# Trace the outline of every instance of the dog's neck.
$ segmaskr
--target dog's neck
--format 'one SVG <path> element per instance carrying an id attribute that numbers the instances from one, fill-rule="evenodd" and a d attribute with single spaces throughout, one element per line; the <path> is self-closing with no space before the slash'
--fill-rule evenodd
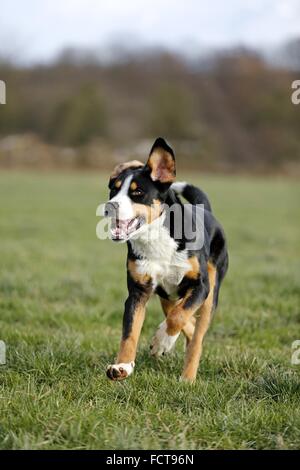
<path id="1" fill-rule="evenodd" d="M 140 258 L 157 259 L 164 257 L 169 254 L 170 258 L 178 246 L 175 240 L 171 237 L 169 232 L 165 225 L 166 214 L 164 211 L 160 216 L 151 223 L 143 226 L 141 230 L 129 240 L 134 254 Z"/>

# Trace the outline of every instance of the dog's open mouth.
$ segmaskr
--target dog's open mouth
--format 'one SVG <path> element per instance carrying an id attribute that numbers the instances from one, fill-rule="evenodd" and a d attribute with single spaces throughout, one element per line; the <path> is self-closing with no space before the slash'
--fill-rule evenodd
<path id="1" fill-rule="evenodd" d="M 116 241 L 123 241 L 127 240 L 130 236 L 132 234 L 137 230 L 140 228 L 144 221 L 143 217 L 138 216 L 131 219 L 126 219 L 122 220 L 118 219 L 112 219 L 111 224 L 111 231 L 112 239 Z"/>

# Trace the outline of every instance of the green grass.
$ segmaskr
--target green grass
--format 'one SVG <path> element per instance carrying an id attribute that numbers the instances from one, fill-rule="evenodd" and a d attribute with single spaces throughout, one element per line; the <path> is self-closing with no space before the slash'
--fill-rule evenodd
<path id="1" fill-rule="evenodd" d="M 141 338 L 135 373 L 126 381 L 114 384 L 106 379 L 105 369 L 117 352 L 121 328 L 123 304 L 126 294 L 125 271 L 126 247 L 97 239 L 95 233 L 97 219 L 95 212 L 98 202 L 106 200 L 105 177 L 100 175 L 33 174 L 1 173 L 0 180 L 0 337 L 7 345 L 7 365 L 0 367 L 0 447 L 6 449 L 124 448 L 247 449 L 300 448 L 300 366 L 291 366 L 291 343 L 300 337 L 299 280 L 300 275 L 299 260 L 299 184 L 295 181 L 199 176 L 195 181 L 208 191 L 216 214 L 223 223 L 228 237 L 230 256 L 230 270 L 221 290 L 219 308 L 205 342 L 204 352 L 196 384 L 192 386 L 178 381 L 183 361 L 183 340 L 179 341 L 173 356 L 157 361 L 148 356 L 149 340 L 163 317 L 157 298 L 151 301 Z"/>

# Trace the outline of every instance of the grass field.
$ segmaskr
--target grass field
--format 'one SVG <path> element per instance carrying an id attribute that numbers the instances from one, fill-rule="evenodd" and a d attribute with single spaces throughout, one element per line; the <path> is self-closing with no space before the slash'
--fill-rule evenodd
<path id="1" fill-rule="evenodd" d="M 7 344 L 7 364 L 0 367 L 0 447 L 6 449 L 100 448 L 105 449 L 172 449 L 261 449 L 300 448 L 300 366 L 291 365 L 291 343 L 300 338 L 299 283 L 300 272 L 299 259 L 300 251 L 299 182 L 287 180 L 250 179 L 239 177 L 200 177 L 195 179 L 210 195 L 215 213 L 223 223 L 229 241 L 230 268 L 221 292 L 219 308 L 207 337 L 197 381 L 193 386 L 178 381 L 183 361 L 183 340 L 179 340 L 174 355 L 158 361 L 149 357 L 149 341 L 163 316 L 157 299 L 151 300 L 141 338 L 135 373 L 126 382 L 112 383 L 106 379 L 105 369 L 118 351 L 124 300 L 126 295 L 125 270 L 126 246 L 96 239 L 96 206 L 105 200 L 106 190 L 105 178 L 98 175 L 33 174 L 1 173 L 0 180 L 0 337 Z"/>

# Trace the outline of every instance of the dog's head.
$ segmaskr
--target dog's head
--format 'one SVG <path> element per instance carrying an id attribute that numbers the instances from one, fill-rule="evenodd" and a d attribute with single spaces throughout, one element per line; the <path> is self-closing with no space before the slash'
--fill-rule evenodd
<path id="1" fill-rule="evenodd" d="M 109 187 L 110 191 L 109 200 L 105 206 L 105 216 L 111 217 L 112 221 L 111 230 L 112 239 L 116 241 L 126 241 L 143 226 L 152 222 L 162 214 L 163 206 L 170 185 L 174 182 L 176 174 L 175 161 L 174 153 L 172 149 L 163 138 L 157 138 L 151 149 L 147 163 L 144 164 L 136 160 L 120 164 L 114 169 L 109 181 Z"/>

